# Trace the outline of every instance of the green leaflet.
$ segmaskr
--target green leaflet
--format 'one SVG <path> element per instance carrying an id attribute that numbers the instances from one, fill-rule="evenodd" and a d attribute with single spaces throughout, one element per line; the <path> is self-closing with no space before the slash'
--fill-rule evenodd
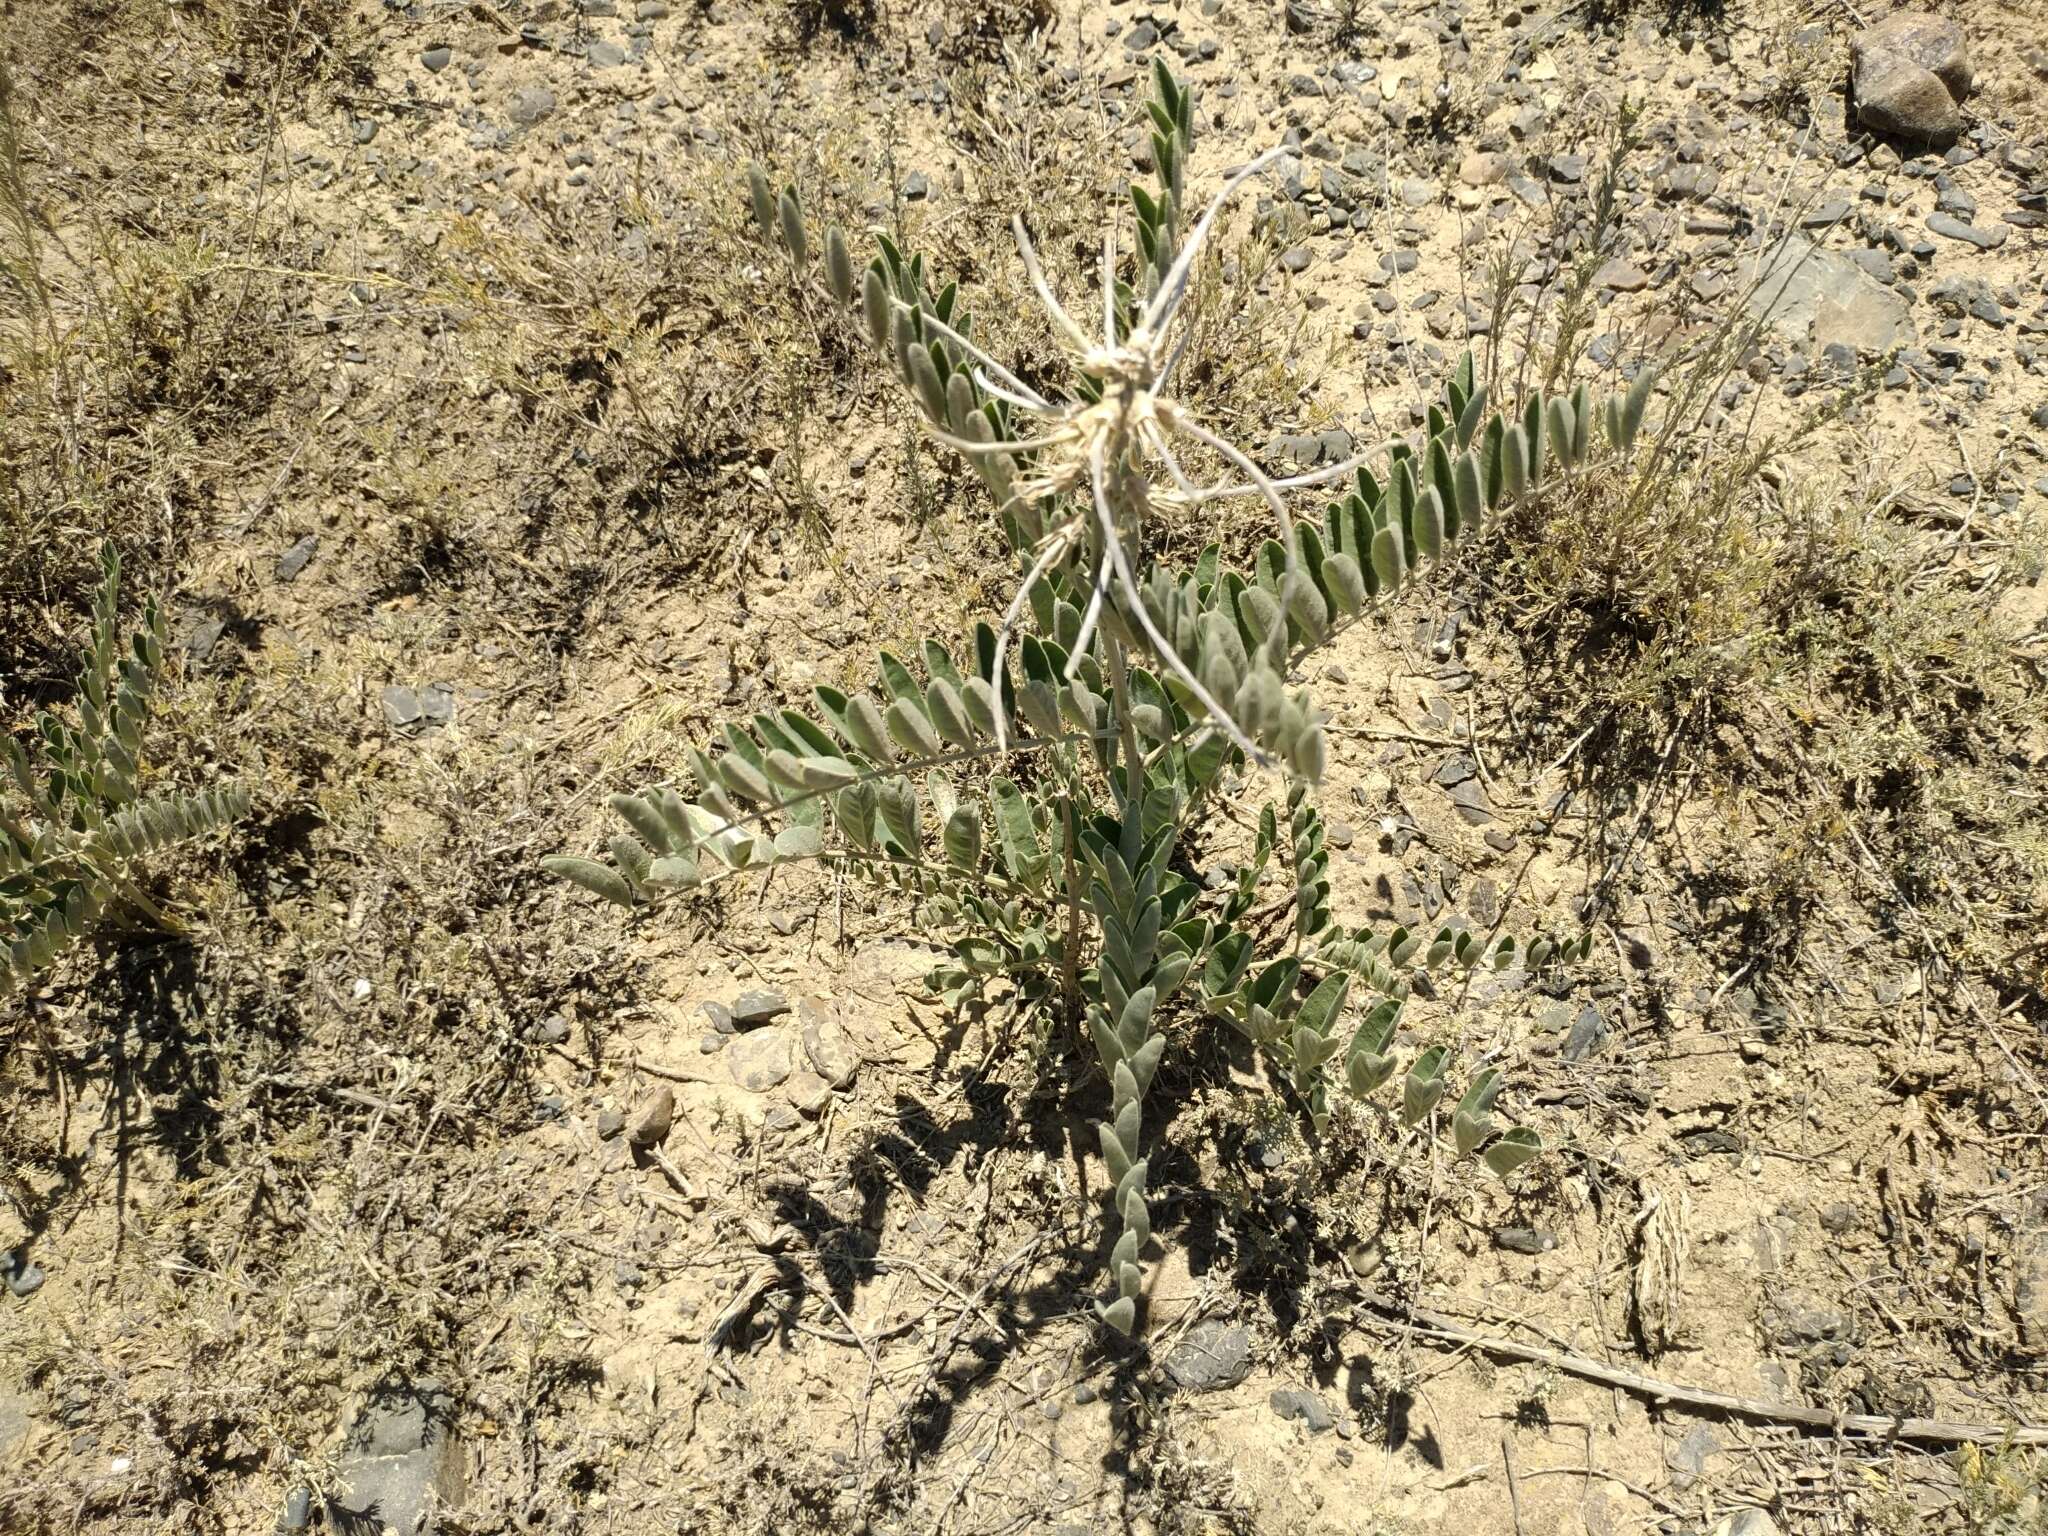
<path id="1" fill-rule="evenodd" d="M 1503 1179 L 1539 1154 L 1542 1149 L 1542 1138 L 1532 1129 L 1517 1126 L 1505 1132 L 1483 1155 L 1483 1160 L 1491 1171 Z"/>
<path id="2" fill-rule="evenodd" d="M 610 867 L 584 858 L 557 855 L 543 858 L 542 867 L 619 906 L 630 907 L 633 903 L 632 892 L 625 879 Z"/>

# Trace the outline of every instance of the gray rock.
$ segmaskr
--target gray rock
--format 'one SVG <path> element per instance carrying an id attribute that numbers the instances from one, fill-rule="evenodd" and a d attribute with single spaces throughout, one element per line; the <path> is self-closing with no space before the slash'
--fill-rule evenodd
<path id="1" fill-rule="evenodd" d="M 731 1011 L 723 1004 L 715 1001 L 706 1001 L 699 1005 L 699 1011 L 710 1023 L 715 1031 L 721 1034 L 730 1034 L 735 1032 L 736 1028 Z"/>
<path id="2" fill-rule="evenodd" d="M 420 54 L 421 63 L 429 72 L 438 73 L 445 69 L 450 62 L 452 56 L 450 48 L 446 46 L 434 46 L 426 49 Z"/>
<path id="3" fill-rule="evenodd" d="M 789 1078 L 785 1089 L 795 1107 L 806 1116 L 815 1118 L 822 1114 L 833 1098 L 832 1087 L 822 1076 L 807 1067 L 797 1071 Z"/>
<path id="4" fill-rule="evenodd" d="M 288 1494 L 278 1521 L 278 1530 L 282 1532 L 302 1531 L 310 1527 L 312 1516 L 312 1498 L 310 1489 L 303 1487 L 295 1488 Z"/>
<path id="5" fill-rule="evenodd" d="M 739 1029 L 751 1029 L 770 1022 L 791 1011 L 789 1001 L 781 992 L 757 989 L 746 991 L 735 997 L 730 1005 L 730 1013 L 733 1024 Z"/>
<path id="6" fill-rule="evenodd" d="M 1855 1205 L 1845 1202 L 1836 1202 L 1822 1208 L 1817 1216 L 1823 1229 L 1833 1235 L 1843 1235 L 1854 1229 L 1857 1224 L 1858 1214 Z"/>
<path id="7" fill-rule="evenodd" d="M 1707 1464 L 1724 1449 L 1709 1426 L 1701 1424 L 1695 1426 L 1680 1442 L 1667 1453 L 1667 1460 L 1672 1470 L 1674 1485 L 1681 1491 L 1704 1476 Z"/>
<path id="8" fill-rule="evenodd" d="M 46 1278 L 45 1271 L 30 1260 L 26 1249 L 12 1249 L 0 1254 L 0 1276 L 13 1296 L 25 1299 L 35 1294 L 42 1286 Z"/>
<path id="9" fill-rule="evenodd" d="M 1450 791 L 1450 798 L 1460 818 L 1470 825 L 1481 826 L 1495 820 L 1483 787 L 1475 778 L 1455 785 Z"/>
<path id="10" fill-rule="evenodd" d="M 1319 1395 L 1303 1390 L 1291 1388 L 1280 1388 L 1269 1394 L 1269 1405 L 1283 1420 L 1301 1421 L 1310 1433 L 1323 1433 L 1334 1427 L 1336 1421 L 1325 1402 Z"/>
<path id="11" fill-rule="evenodd" d="M 1970 95 L 1974 76 L 1961 26 L 1944 17 L 1926 12 L 1900 11 L 1867 28 L 1852 41 L 1852 54 L 1883 50 L 1902 57 L 1935 76 L 1957 103 Z"/>
<path id="12" fill-rule="evenodd" d="M 279 580 L 289 582 L 298 576 L 310 561 L 319 548 L 318 535 L 309 533 L 301 538 L 279 557 L 276 567 L 276 575 Z"/>
<path id="13" fill-rule="evenodd" d="M 850 1087 L 857 1074 L 859 1059 L 844 1029 L 828 1010 L 806 1004 L 800 1010 L 800 1038 L 807 1059 L 816 1073 L 834 1089 L 843 1090 Z"/>
<path id="14" fill-rule="evenodd" d="M 2003 245 L 2008 237 L 2009 230 L 2001 225 L 1986 229 L 1970 225 L 1948 213 L 1936 212 L 1928 217 L 1927 224 L 1930 230 L 1947 238 L 1972 245 L 1980 249 L 1991 250 Z"/>
<path id="15" fill-rule="evenodd" d="M 1297 245 L 1286 251 L 1280 258 L 1280 266 L 1289 273 L 1298 274 L 1306 270 L 1313 260 L 1313 254 L 1306 245 Z"/>
<path id="16" fill-rule="evenodd" d="M 595 1130 L 600 1140 L 608 1141 L 617 1138 L 625 1129 L 626 1121 L 624 1113 L 614 1108 L 599 1113 L 595 1121 Z"/>
<path id="17" fill-rule="evenodd" d="M 765 1093 L 785 1081 L 792 1071 L 791 1042 L 783 1027 L 771 1025 L 734 1038 L 727 1051 L 729 1068 L 733 1081 L 739 1086 L 755 1093 Z"/>
<path id="18" fill-rule="evenodd" d="M 1733 1512 L 1713 1527 L 1708 1536 L 1780 1536 L 1779 1528 L 1769 1514 L 1761 1509 L 1750 1508 Z"/>
<path id="19" fill-rule="evenodd" d="M 1565 1060 L 1573 1062 L 1581 1061 L 1598 1050 L 1609 1038 L 1610 1030 L 1598 1009 L 1589 1004 L 1580 1012 L 1572 1026 L 1562 1051 Z"/>
<path id="20" fill-rule="evenodd" d="M 513 123 L 522 128 L 532 128 L 556 111 L 557 99 L 553 92 L 542 86 L 530 85 L 515 91 L 506 113 Z"/>
<path id="21" fill-rule="evenodd" d="M 1553 1251 L 1557 1246 L 1555 1235 L 1547 1229 L 1511 1226 L 1496 1229 L 1492 1235 L 1495 1246 L 1504 1250 L 1534 1256 Z"/>
<path id="22" fill-rule="evenodd" d="M 906 179 L 902 187 L 902 195 L 904 199 L 913 201 L 928 198 L 930 191 L 930 179 L 924 172 L 913 172 Z"/>
<path id="23" fill-rule="evenodd" d="M 665 1142 L 673 1125 L 675 1103 L 673 1089 L 663 1085 L 642 1102 L 626 1134 L 629 1145 L 637 1151 L 657 1148 Z"/>
<path id="24" fill-rule="evenodd" d="M 1744 293 L 1744 304 L 1752 318 L 1764 320 L 1788 338 L 1822 346 L 1838 342 L 1866 352 L 1880 352 L 1915 339 L 1907 299 L 1873 279 L 1853 257 L 1817 248 L 1803 236 L 1791 233 L 1765 256 L 1759 281 Z"/>
<path id="25" fill-rule="evenodd" d="M 188 633 L 185 640 L 185 647 L 188 655 L 194 662 L 203 662 L 209 659 L 225 630 L 225 621 L 209 619 L 196 623 Z"/>
<path id="26" fill-rule="evenodd" d="M 383 716 L 387 725 L 394 729 L 402 730 L 417 726 L 423 718 L 423 708 L 418 692 L 411 687 L 393 684 L 383 687 L 380 698 Z"/>
<path id="27" fill-rule="evenodd" d="M 594 68 L 609 69 L 622 65 L 626 59 L 625 50 L 616 44 L 606 41 L 597 41 L 589 44 L 586 51 L 586 60 Z"/>
<path id="28" fill-rule="evenodd" d="M 1882 133 L 1935 145 L 1952 141 L 1961 131 L 1962 119 L 1954 97 L 1939 78 L 1907 57 L 1883 47 L 1857 47 L 1854 52 L 1853 79 L 1858 120 L 1865 126 Z"/>
<path id="29" fill-rule="evenodd" d="M 455 1432 L 456 1405 L 452 1397 L 432 1379 L 388 1385 L 376 1389 L 346 1435 L 328 1506 L 341 1530 L 391 1528 L 403 1536 L 418 1536 L 432 1528 L 436 1512 L 461 1506 L 468 1492 L 464 1451 Z"/>
<path id="30" fill-rule="evenodd" d="M 1251 1346 L 1248 1332 L 1241 1327 L 1210 1320 L 1199 1323 L 1173 1348 L 1164 1365 L 1168 1375 L 1181 1389 L 1197 1393 L 1234 1387 L 1248 1376 L 1251 1364 Z"/>

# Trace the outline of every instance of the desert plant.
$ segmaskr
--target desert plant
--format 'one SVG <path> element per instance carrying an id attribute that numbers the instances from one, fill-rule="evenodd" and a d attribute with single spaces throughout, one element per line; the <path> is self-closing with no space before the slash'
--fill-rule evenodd
<path id="1" fill-rule="evenodd" d="M 1175 326 L 1194 268 L 1230 196 L 1273 160 L 1266 155 L 1235 172 L 1182 240 L 1182 200 L 1193 117 L 1190 95 L 1160 66 L 1148 104 L 1157 186 L 1131 188 L 1137 240 L 1125 278 L 1113 239 L 1103 244 L 1099 335 L 1090 335 L 1056 297 L 1020 218 L 1013 225 L 1026 276 L 1072 356 L 1060 396 L 1031 386 L 979 346 L 959 292 L 884 235 L 864 271 L 836 226 L 813 236 L 797 196 L 751 168 L 748 187 L 760 233 L 806 290 L 816 281 L 888 361 L 937 440 L 964 456 L 994 499 L 1023 574 L 1008 611 L 956 651 L 928 638 L 916 665 L 884 652 L 875 690 L 816 689 L 816 714 L 788 708 L 724 727 L 722 752 L 693 752 L 694 793 L 667 786 L 611 799 L 629 829 L 610 840 L 613 863 L 557 856 L 551 869 L 628 908 L 776 862 L 823 858 L 913 896 L 952 954 L 931 979 L 956 1005 L 1005 993 L 1020 1008 L 1065 1007 L 1091 1036 L 1111 1097 L 1098 1132 L 1120 1228 L 1102 1320 L 1123 1334 L 1134 1330 L 1151 1222 L 1143 1113 L 1177 1011 L 1221 1016 L 1254 1042 L 1318 1131 L 1331 1116 L 1333 1085 L 1364 1101 L 1394 1078 L 1396 1022 L 1418 973 L 1583 957 L 1586 942 L 1344 928 L 1331 915 L 1324 826 L 1310 796 L 1328 754 L 1322 718 L 1305 691 L 1286 686 L 1305 657 L 1475 530 L 1491 510 L 1574 470 L 1595 455 L 1595 422 L 1618 453 L 1636 438 L 1651 384 L 1645 371 L 1622 399 L 1532 396 L 1512 415 L 1495 414 L 1467 356 L 1427 411 L 1427 433 L 1310 473 L 1275 480 L 1168 394 L 1186 331 Z M 1167 565 L 1147 544 L 1161 514 L 1228 498 L 1258 498 L 1278 525 L 1247 570 L 1230 569 L 1213 545 L 1186 570 Z M 1242 769 L 1277 769 L 1286 787 L 1260 814 L 1249 858 L 1233 874 L 1205 881 L 1194 865 L 1205 809 Z M 1541 1150 L 1536 1132 L 1492 1120 L 1501 1074 L 1491 1066 L 1473 1075 L 1449 1117 L 1453 1145 L 1505 1177 Z M 1424 1050 L 1403 1075 L 1397 1116 L 1409 1128 L 1428 1122 L 1448 1092 L 1450 1049 Z M 1333 486 L 1319 522 L 1294 518 L 1289 494 Z M 1198 483 L 1175 442 L 1222 462 L 1225 479 Z M 1346 1008 L 1359 993 L 1371 997 L 1347 1034 Z M 1283 883 L 1280 901 L 1260 905 L 1269 874 Z"/>
<path id="2" fill-rule="evenodd" d="M 75 727 L 46 711 L 37 716 L 34 755 L 12 736 L 4 743 L 13 796 L 0 789 L 0 996 L 20 986 L 86 933 L 109 907 L 127 907 L 166 927 L 176 926 L 134 881 L 135 866 L 146 856 L 225 826 L 248 812 L 248 792 L 230 783 L 187 794 L 140 795 L 142 739 L 163 658 L 164 619 L 154 599 L 147 604 L 142 624 L 123 646 L 118 629 L 119 556 L 110 544 L 102 550 L 102 582 L 94 609 L 90 652 L 78 676 Z"/>

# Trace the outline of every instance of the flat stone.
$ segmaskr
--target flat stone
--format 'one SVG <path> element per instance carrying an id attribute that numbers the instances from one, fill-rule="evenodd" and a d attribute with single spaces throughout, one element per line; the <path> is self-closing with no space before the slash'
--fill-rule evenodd
<path id="1" fill-rule="evenodd" d="M 1164 1366 L 1170 1378 L 1186 1392 L 1204 1392 L 1229 1388 L 1243 1381 L 1249 1373 L 1251 1364 L 1250 1334 L 1242 1327 L 1211 1319 L 1197 1324 L 1171 1351 Z"/>
<path id="2" fill-rule="evenodd" d="M 1496 1229 L 1492 1235 L 1495 1246 L 1506 1251 L 1535 1256 L 1550 1252 L 1558 1246 L 1555 1235 L 1547 1229 L 1511 1226 Z"/>
<path id="3" fill-rule="evenodd" d="M 843 1090 L 851 1086 L 858 1071 L 859 1059 L 844 1028 L 826 1007 L 812 1008 L 808 1002 L 799 1009 L 801 1043 L 810 1065 L 833 1089 Z"/>
<path id="4" fill-rule="evenodd" d="M 1583 1008 L 1574 1021 L 1562 1051 L 1565 1061 L 1576 1062 L 1583 1060 L 1598 1050 L 1610 1036 L 1611 1031 L 1597 1008 L 1589 1004 Z"/>
<path id="5" fill-rule="evenodd" d="M 463 1449 L 455 1431 L 456 1405 L 453 1398 L 433 1380 L 377 1388 L 346 1435 L 328 1506 L 342 1530 L 395 1530 L 401 1536 L 420 1536 L 434 1526 L 437 1512 L 459 1507 L 468 1493 Z"/>
<path id="6" fill-rule="evenodd" d="M 626 59 L 625 50 L 616 44 L 606 41 L 600 41 L 589 44 L 586 53 L 586 60 L 592 67 L 608 69 L 622 65 Z"/>
<path id="7" fill-rule="evenodd" d="M 1760 279 L 1744 292 L 1744 304 L 1752 318 L 1764 320 L 1790 340 L 1810 341 L 1821 348 L 1836 341 L 1866 352 L 1879 352 L 1914 340 L 1909 303 L 1903 296 L 1875 280 L 1852 257 L 1820 249 L 1802 235 L 1789 234 L 1765 256 Z"/>
<path id="8" fill-rule="evenodd" d="M 1667 1460 L 1672 1471 L 1674 1485 L 1682 1491 L 1704 1476 L 1708 1463 L 1724 1449 L 1710 1427 L 1704 1424 L 1694 1426 L 1680 1442 L 1667 1453 Z"/>
<path id="9" fill-rule="evenodd" d="M 275 570 L 278 580 L 289 582 L 299 575 L 317 552 L 319 547 L 318 535 L 309 533 L 298 540 L 279 557 Z"/>
<path id="10" fill-rule="evenodd" d="M 1334 1427 L 1335 1418 L 1322 1398 L 1315 1393 L 1293 1388 L 1280 1388 L 1269 1394 L 1269 1405 L 1283 1420 L 1301 1421 L 1310 1433 L 1323 1433 Z"/>
<path id="11" fill-rule="evenodd" d="M 393 729 L 405 729 L 418 725 L 423 718 L 423 708 L 417 690 L 407 686 L 394 684 L 384 686 L 379 697 L 385 723 Z"/>
<path id="12" fill-rule="evenodd" d="M 1649 275 L 1633 264 L 1617 257 L 1606 260 L 1596 275 L 1596 280 L 1600 286 L 1620 292 L 1637 292 L 1648 286 L 1650 281 Z"/>
<path id="13" fill-rule="evenodd" d="M 530 85 L 521 88 L 513 94 L 506 113 L 513 123 L 523 128 L 532 128 L 556 111 L 557 99 L 553 92 L 542 86 Z"/>
<path id="14" fill-rule="evenodd" d="M 626 1117 L 622 1111 L 615 1109 L 600 1111 L 595 1120 L 595 1131 L 600 1140 L 613 1140 L 623 1133 L 626 1123 Z"/>
<path id="15" fill-rule="evenodd" d="M 1454 807 L 1461 819 L 1469 825 L 1482 826 L 1495 820 L 1483 788 L 1475 778 L 1455 785 L 1449 792 Z"/>
<path id="16" fill-rule="evenodd" d="M 814 1118 L 822 1114 L 833 1098 L 832 1085 L 817 1073 L 806 1067 L 797 1071 L 788 1079 L 785 1089 L 793 1105 L 804 1115 Z"/>
<path id="17" fill-rule="evenodd" d="M 792 1071 L 791 1042 L 783 1027 L 771 1025 L 734 1038 L 726 1053 L 732 1078 L 737 1085 L 752 1092 L 765 1093 L 785 1081 Z"/>
<path id="18" fill-rule="evenodd" d="M 1968 224 L 1948 213 L 1937 212 L 1927 217 L 1927 225 L 1934 233 L 1987 250 L 1995 249 L 2004 244 L 2010 231 L 2001 225 L 1986 229 Z"/>
<path id="19" fill-rule="evenodd" d="M 737 1028 L 746 1029 L 768 1023 L 790 1011 L 790 1003 L 782 993 L 770 990 L 749 990 L 734 998 L 729 1007 L 732 1022 Z"/>

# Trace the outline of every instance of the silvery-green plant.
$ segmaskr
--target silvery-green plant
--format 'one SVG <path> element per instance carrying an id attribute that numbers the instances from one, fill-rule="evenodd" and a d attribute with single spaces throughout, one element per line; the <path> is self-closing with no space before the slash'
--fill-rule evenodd
<path id="1" fill-rule="evenodd" d="M 0 996 L 21 986 L 91 929 L 109 907 L 126 907 L 169 926 L 169 920 L 134 882 L 139 861 L 169 846 L 216 831 L 247 814 L 248 792 L 229 784 L 187 794 L 141 795 L 141 745 L 163 659 L 164 619 L 153 598 L 147 605 L 142 623 L 123 646 L 118 627 L 119 555 L 110 544 L 102 552 L 103 581 L 96 599 L 91 648 L 77 679 L 75 726 L 46 711 L 37 718 L 33 753 L 11 736 L 4 743 L 10 783 L 0 785 Z"/>
<path id="2" fill-rule="evenodd" d="M 1013 227 L 1026 276 L 1068 350 L 1070 372 L 1060 389 L 1034 387 L 980 346 L 959 292 L 884 234 L 863 270 L 837 226 L 813 238 L 794 188 L 777 193 L 757 166 L 747 176 L 758 234 L 806 291 L 817 285 L 887 360 L 936 440 L 964 456 L 994 499 L 1022 573 L 1013 601 L 956 651 L 934 637 L 910 660 L 884 651 L 871 689 L 816 688 L 813 711 L 785 708 L 726 725 L 717 748 L 692 753 L 693 784 L 612 797 L 628 829 L 611 839 L 612 863 L 558 856 L 551 869 L 629 908 L 792 859 L 824 859 L 910 894 L 952 951 L 931 981 L 959 1006 L 1001 987 L 1019 1008 L 1066 1005 L 1090 1034 L 1110 1095 L 1098 1134 L 1119 1227 L 1102 1321 L 1125 1335 L 1135 1329 L 1151 1225 L 1143 1109 L 1176 1019 L 1202 1013 L 1228 1020 L 1263 1053 L 1318 1131 L 1338 1090 L 1367 1102 L 1395 1077 L 1398 1016 L 1418 974 L 1583 959 L 1588 938 L 1484 941 L 1468 931 L 1344 928 L 1331 916 L 1324 827 L 1310 796 L 1328 756 L 1322 714 L 1292 679 L 1307 654 L 1396 594 L 1423 564 L 1445 558 L 1499 506 L 1636 439 L 1651 386 L 1645 370 L 1624 397 L 1595 403 L 1586 390 L 1496 413 L 1466 356 L 1427 412 L 1426 431 L 1315 472 L 1275 479 L 1171 396 L 1190 333 L 1180 321 L 1196 266 L 1231 196 L 1275 158 L 1268 154 L 1235 171 L 1182 239 L 1182 199 L 1193 120 L 1191 96 L 1159 66 L 1148 103 L 1157 186 L 1131 188 L 1137 240 L 1125 277 L 1114 238 L 1105 237 L 1092 331 L 1056 296 L 1020 217 Z M 1145 538 L 1162 516 L 1233 497 L 1262 502 L 1275 527 L 1248 570 L 1232 569 L 1213 545 L 1186 569 L 1157 558 Z M 1233 772 L 1274 769 L 1285 790 L 1262 810 L 1249 860 L 1207 883 L 1192 870 L 1193 826 Z M 1453 1146 L 1506 1178 L 1541 1150 L 1535 1131 L 1493 1121 L 1502 1076 L 1491 1066 L 1472 1076 L 1449 1116 Z M 1407 1066 L 1393 1114 L 1411 1129 L 1429 1121 L 1447 1095 L 1450 1050 L 1436 1045 Z M 1257 898 L 1275 874 L 1288 888 L 1282 936 Z M 1179 456 L 1193 446 L 1226 466 L 1222 479 L 1199 481 Z M 1321 519 L 1294 517 L 1289 498 L 1320 489 Z"/>

